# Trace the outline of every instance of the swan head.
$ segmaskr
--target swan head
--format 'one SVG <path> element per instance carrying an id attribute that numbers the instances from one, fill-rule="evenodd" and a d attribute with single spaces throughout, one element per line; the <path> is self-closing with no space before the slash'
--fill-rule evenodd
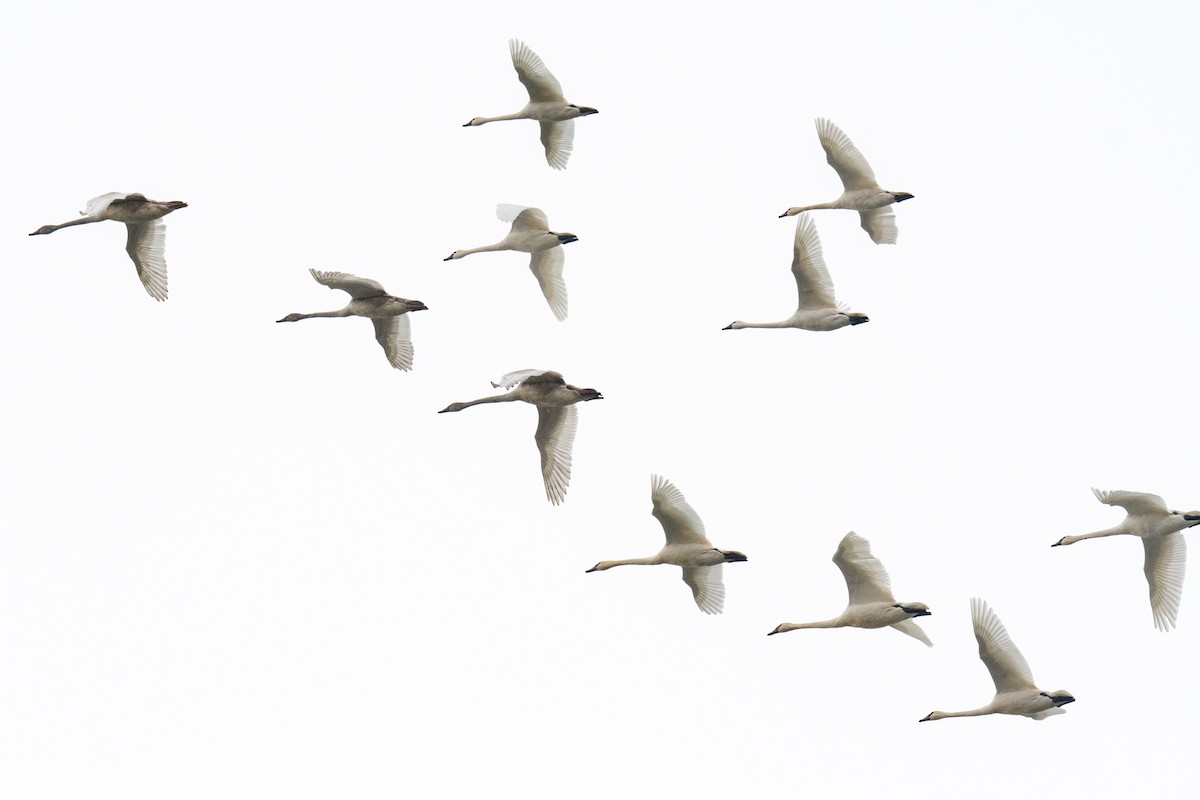
<path id="1" fill-rule="evenodd" d="M 1056 708 L 1076 701 L 1070 693 L 1065 690 L 1058 690 L 1051 693 L 1042 692 L 1041 695 L 1051 700 Z"/>
<path id="2" fill-rule="evenodd" d="M 797 215 L 803 211 L 802 207 L 792 207 L 785 211 L 783 214 L 779 215 L 779 218 L 784 218 L 789 216 L 793 216 Z"/>
<path id="3" fill-rule="evenodd" d="M 585 388 L 577 390 L 582 402 L 585 402 L 598 399 L 604 399 L 601 392 L 592 388 Z"/>
<path id="4" fill-rule="evenodd" d="M 1183 520 L 1190 523 L 1189 527 L 1200 525 L 1200 510 L 1194 511 L 1182 512 L 1174 511 L 1171 513 L 1181 516 Z"/>
<path id="5" fill-rule="evenodd" d="M 1069 545 L 1074 543 L 1079 540 L 1079 537 L 1073 536 L 1065 536 L 1055 543 L 1051 545 L 1053 547 Z"/>
<path id="6" fill-rule="evenodd" d="M 585 571 L 585 574 L 597 571 L 603 571 L 608 569 L 612 566 L 611 562 L 602 561 L 597 563 L 596 565 L 589 569 Z"/>
<path id="7" fill-rule="evenodd" d="M 298 321 L 304 318 L 304 315 L 297 313 L 292 313 L 279 320 L 276 320 L 277 323 L 288 322 L 293 322 Z"/>
<path id="8" fill-rule="evenodd" d="M 438 412 L 439 413 L 457 412 L 462 410 L 468 406 L 460 402 L 456 402 L 452 403 L 445 408 Z"/>
<path id="9" fill-rule="evenodd" d="M 41 227 L 37 230 L 29 234 L 31 236 L 48 234 L 54 232 L 57 228 L 53 225 L 46 225 Z"/>
<path id="10" fill-rule="evenodd" d="M 594 108 L 574 105 L 571 105 L 572 108 L 576 108 L 579 112 L 579 116 L 585 116 L 599 113 L 598 110 Z"/>
<path id="11" fill-rule="evenodd" d="M 933 711 L 918 721 L 920 722 L 931 721 L 943 719 L 948 716 L 945 712 L 937 711 Z"/>
<path id="12" fill-rule="evenodd" d="M 389 297 L 391 303 L 400 305 L 404 312 L 411 312 L 429 309 L 422 301 L 405 299 L 396 297 Z"/>
<path id="13" fill-rule="evenodd" d="M 578 237 L 571 233 L 566 233 L 550 232 L 555 236 L 556 236 L 561 244 L 566 244 L 578 241 Z"/>
<path id="14" fill-rule="evenodd" d="M 461 250 L 456 250 L 443 260 L 446 261 L 457 259 L 464 257 L 467 254 Z"/>
<path id="15" fill-rule="evenodd" d="M 465 127 L 469 127 L 478 126 L 483 124 L 487 121 L 483 118 L 477 117 L 472 119 L 467 123 L 462 126 Z"/>
<path id="16" fill-rule="evenodd" d="M 894 607 L 899 608 L 911 617 L 926 616 L 933 614 L 925 603 L 914 602 L 912 603 L 897 603 Z"/>
<path id="17" fill-rule="evenodd" d="M 742 329 L 747 327 L 747 325 L 744 321 L 736 320 L 725 327 L 721 329 L 724 330 Z"/>
<path id="18" fill-rule="evenodd" d="M 904 192 L 893 192 L 894 202 L 899 203 L 909 199 L 913 199 L 914 195 Z"/>
<path id="19" fill-rule="evenodd" d="M 782 623 L 773 630 L 767 634 L 768 636 L 790 631 L 795 629 L 794 625 L 790 623 Z"/>
<path id="20" fill-rule="evenodd" d="M 168 201 L 163 204 L 168 207 L 168 214 L 172 211 L 188 207 L 188 203 L 181 201 Z"/>

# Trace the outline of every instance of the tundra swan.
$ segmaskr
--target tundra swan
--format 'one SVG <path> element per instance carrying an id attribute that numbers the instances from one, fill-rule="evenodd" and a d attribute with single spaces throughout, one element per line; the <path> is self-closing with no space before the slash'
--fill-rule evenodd
<path id="1" fill-rule="evenodd" d="M 538 208 L 507 204 L 499 204 L 496 209 L 499 220 L 512 223 L 510 231 L 500 242 L 490 245 L 455 251 L 443 261 L 458 259 L 474 253 L 507 250 L 531 253 L 530 267 L 552 311 L 558 320 L 565 320 L 568 312 L 567 291 L 563 277 L 564 255 L 562 245 L 577 241 L 578 237 L 570 233 L 561 233 L 550 231 L 545 213 Z"/>
<path id="2" fill-rule="evenodd" d="M 868 540 L 850 531 L 841 541 L 832 559 L 844 575 L 849 595 L 849 602 L 844 612 L 836 618 L 819 622 L 779 624 L 769 635 L 800 629 L 845 627 L 878 628 L 889 626 L 930 646 L 931 642 L 913 618 L 932 614 L 927 606 L 918 602 L 897 603 L 892 594 L 889 577 L 882 563 L 872 555 Z"/>
<path id="3" fill-rule="evenodd" d="M 591 388 L 579 388 L 565 383 L 563 376 L 555 371 L 529 369 L 508 373 L 491 386 L 510 390 L 505 393 L 472 401 L 452 403 L 437 413 L 456 412 L 477 404 L 522 401 L 537 406 L 539 418 L 535 439 L 540 455 L 542 472 L 547 499 L 556 506 L 564 501 L 570 479 L 573 443 L 577 425 L 577 411 L 573 404 L 604 398 L 600 392 Z"/>
<path id="4" fill-rule="evenodd" d="M 310 273 L 316 281 L 330 288 L 347 292 L 353 298 L 344 308 L 334 311 L 305 314 L 295 313 L 286 316 L 276 322 L 292 322 L 310 318 L 361 316 L 371 319 L 374 325 L 376 338 L 382 347 L 389 362 L 394 368 L 406 371 L 413 369 L 413 350 L 408 312 L 428 309 L 423 302 L 388 295 L 382 285 L 376 281 L 341 272 L 310 269 Z"/>
<path id="5" fill-rule="evenodd" d="M 828 164 L 838 173 L 844 187 L 844 193 L 833 202 L 790 208 L 779 217 L 792 216 L 808 210 L 823 209 L 846 209 L 859 211 L 862 227 L 876 244 L 896 244 L 898 233 L 890 205 L 914 198 L 912 194 L 885 190 L 880 187 L 870 166 L 846 134 L 829 120 L 818 117 L 815 122 L 820 142 L 826 152 Z"/>
<path id="6" fill-rule="evenodd" d="M 722 330 L 750 328 L 795 328 L 814 331 L 830 331 L 850 325 L 858 325 L 870 321 L 867 316 L 846 310 L 836 302 L 832 281 L 823 259 L 820 241 L 815 225 L 808 215 L 801 215 L 797 221 L 791 270 L 796 281 L 798 296 L 798 307 L 790 317 L 779 322 L 757 323 L 734 321 Z"/>
<path id="7" fill-rule="evenodd" d="M 519 79 L 529 93 L 529 103 L 517 113 L 494 117 L 475 117 L 462 127 L 472 127 L 503 120 L 530 119 L 539 121 L 547 163 L 555 169 L 565 169 L 572 150 L 575 118 L 598 113 L 597 109 L 568 103 L 563 96 L 561 85 L 536 54 L 520 40 L 510 39 L 509 44 L 510 54 Z"/>
<path id="8" fill-rule="evenodd" d="M 1060 707 L 1076 700 L 1072 695 L 1063 689 L 1048 694 L 1037 688 L 1026 660 L 1013 643 L 1000 619 L 984 600 L 972 598 L 971 603 L 973 627 L 979 647 L 979 655 L 992 676 L 996 689 L 995 698 L 988 704 L 978 709 L 956 712 L 932 711 L 921 722 L 953 717 L 976 716 L 992 714 L 1007 714 L 1028 716 L 1038 721 L 1066 711 Z"/>
<path id="9" fill-rule="evenodd" d="M 110 192 L 90 200 L 80 218 L 57 225 L 46 225 L 33 232 L 29 236 L 49 234 L 66 227 L 108 220 L 126 223 L 127 229 L 126 250 L 133 262 L 139 277 L 149 295 L 160 302 L 167 299 L 167 269 L 164 258 L 165 224 L 160 219 L 175 210 L 187 207 L 187 203 L 180 201 L 153 201 L 138 193 L 131 194 Z"/>
<path id="10" fill-rule="evenodd" d="M 725 551 L 715 548 L 706 537 L 703 522 L 678 489 L 664 477 L 651 475 L 652 513 L 659 521 L 665 533 L 666 545 L 653 557 L 600 562 L 586 572 L 603 571 L 620 565 L 647 565 L 670 564 L 682 566 L 682 579 L 691 589 L 697 606 L 706 614 L 720 614 L 723 610 L 725 590 L 722 578 L 723 563 L 747 561 L 747 557 L 738 551 Z"/>
<path id="11" fill-rule="evenodd" d="M 1181 512 L 1168 509 L 1163 499 L 1155 494 L 1127 491 L 1102 491 L 1092 488 L 1093 493 L 1101 503 L 1124 508 L 1128 514 L 1120 524 L 1111 528 L 1081 535 L 1064 536 L 1052 546 L 1069 545 L 1085 539 L 1125 534 L 1141 537 L 1145 552 L 1144 570 L 1149 586 L 1150 600 L 1155 627 L 1164 632 L 1174 627 L 1181 599 L 1186 563 L 1186 543 L 1181 531 L 1200 524 L 1200 511 Z"/>

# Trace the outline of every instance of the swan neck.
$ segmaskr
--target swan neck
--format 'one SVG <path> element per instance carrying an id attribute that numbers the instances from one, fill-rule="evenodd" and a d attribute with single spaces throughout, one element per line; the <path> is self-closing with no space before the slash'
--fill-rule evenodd
<path id="1" fill-rule="evenodd" d="M 491 117 L 480 117 L 473 120 L 472 126 L 479 126 L 490 122 L 523 119 L 529 118 L 521 111 L 506 115 Z"/>
<path id="2" fill-rule="evenodd" d="M 337 318 L 350 316 L 352 315 L 346 307 L 337 311 L 317 312 L 296 315 L 296 319 L 323 318 Z"/>
<path id="3" fill-rule="evenodd" d="M 458 251 L 458 257 L 464 257 L 471 254 L 483 252 L 491 252 L 506 249 L 503 242 L 499 242 L 497 243 Z"/>
<path id="4" fill-rule="evenodd" d="M 779 632 L 783 632 L 801 629 L 830 628 L 842 627 L 840 617 L 828 620 L 799 623 L 783 623 L 779 628 Z"/>
<path id="5" fill-rule="evenodd" d="M 491 403 L 508 402 L 517 400 L 517 397 L 511 393 L 496 395 L 465 402 L 454 404 L 459 407 L 458 410 L 481 404 Z"/>
<path id="6" fill-rule="evenodd" d="M 753 328 L 770 328 L 770 329 L 790 327 L 790 320 L 782 320 L 771 322 L 737 322 L 732 325 L 732 329 Z"/>
<path id="7" fill-rule="evenodd" d="M 1115 527 L 1093 532 L 1075 536 L 1071 536 L 1065 537 L 1064 544 L 1070 544 L 1085 539 L 1098 538 L 1122 534 L 1126 532 L 1123 526 L 1117 526 Z"/>
<path id="8" fill-rule="evenodd" d="M 651 557 L 639 558 L 601 562 L 597 567 L 598 570 L 605 570 L 613 567 L 629 565 L 657 565 L 663 563 L 657 556 Z"/>

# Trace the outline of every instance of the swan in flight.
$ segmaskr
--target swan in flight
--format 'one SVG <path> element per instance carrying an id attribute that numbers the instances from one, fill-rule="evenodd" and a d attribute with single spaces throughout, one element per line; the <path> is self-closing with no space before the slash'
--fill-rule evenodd
<path id="1" fill-rule="evenodd" d="M 127 239 L 126 250 L 133 262 L 139 277 L 149 295 L 159 301 L 165 301 L 168 295 L 167 270 L 164 257 L 165 225 L 160 218 L 176 210 L 187 207 L 187 203 L 180 201 L 153 201 L 138 193 L 131 194 L 111 192 L 90 200 L 79 218 L 62 224 L 43 226 L 29 235 L 45 235 L 66 227 L 108 220 L 125 223 L 127 227 Z"/>
<path id="2" fill-rule="evenodd" d="M 564 501 L 571 474 L 572 451 L 577 425 L 577 411 L 573 404 L 604 398 L 600 392 L 591 388 L 579 388 L 565 383 L 563 376 L 555 371 L 529 369 L 508 373 L 491 386 L 506 389 L 506 393 L 467 402 L 452 403 L 437 413 L 456 412 L 478 404 L 520 401 L 537 406 L 539 418 L 535 439 L 541 458 L 541 467 L 547 499 L 556 506 Z"/>
<path id="3" fill-rule="evenodd" d="M 815 209 L 845 209 L 859 211 L 862 227 L 876 244 L 896 244 L 898 234 L 893 212 L 888 206 L 913 198 L 913 194 L 885 190 L 880 187 L 869 164 L 845 133 L 827 119 L 817 118 L 816 125 L 819 139 L 826 153 L 828 163 L 838 174 L 844 186 L 844 193 L 833 202 L 789 208 L 780 218 Z"/>
<path id="4" fill-rule="evenodd" d="M 1109 505 L 1122 507 L 1128 514 L 1120 524 L 1111 528 L 1081 535 L 1065 536 L 1051 546 L 1065 546 L 1086 539 L 1125 534 L 1141 537 L 1145 552 L 1144 570 L 1149 586 L 1150 602 L 1155 625 L 1158 630 L 1169 631 L 1175 624 L 1182 593 L 1186 562 L 1186 543 L 1181 531 L 1200 524 L 1200 511 L 1181 512 L 1169 510 L 1161 497 L 1154 494 L 1129 491 L 1103 491 L 1092 488 L 1093 492 L 1099 501 Z"/>
<path id="5" fill-rule="evenodd" d="M 844 612 L 836 618 L 824 621 L 804 623 L 782 623 L 767 635 L 771 635 L 799 629 L 848 627 L 877 628 L 889 626 L 930 646 L 931 642 L 913 618 L 932 614 L 926 605 L 918 602 L 897 603 L 892 594 L 889 577 L 882 563 L 872 555 L 868 540 L 850 531 L 841 541 L 832 559 L 844 575 L 849 595 L 849 602 Z"/>
<path id="6" fill-rule="evenodd" d="M 723 610 L 725 591 L 722 576 L 724 562 L 744 562 L 748 558 L 738 551 L 725 551 L 715 548 L 706 537 L 703 522 L 678 489 L 668 480 L 658 475 L 651 475 L 652 513 L 662 525 L 667 544 L 653 557 L 600 562 L 586 572 L 602 571 L 618 566 L 672 564 L 682 567 L 682 579 L 691 589 L 697 606 L 706 614 L 720 614 Z"/>
<path id="7" fill-rule="evenodd" d="M 858 325 L 870 321 L 866 315 L 848 311 L 836 301 L 833 284 L 823 258 L 820 240 L 815 225 L 808 215 L 800 215 L 797 221 L 791 270 L 796 281 L 798 296 L 798 307 L 790 317 L 779 322 L 755 323 L 735 321 L 722 330 L 750 328 L 795 328 L 814 331 L 830 331 L 850 325 Z"/>
<path id="8" fill-rule="evenodd" d="M 575 118 L 598 113 L 597 109 L 568 103 L 563 96 L 562 87 L 537 54 L 519 40 L 511 39 L 509 43 L 511 58 L 519 79 L 529 93 L 529 103 L 517 113 L 494 117 L 475 117 L 462 127 L 480 126 L 495 121 L 525 119 L 537 120 L 540 124 L 541 138 L 548 164 L 555 169 L 565 169 L 572 150 Z"/>
<path id="9" fill-rule="evenodd" d="M 1022 715 L 1039 720 L 1065 712 L 1062 706 L 1075 701 L 1072 695 L 1064 690 L 1047 693 L 1037 688 L 1026 660 L 1013 643 L 1000 619 L 983 600 L 972 598 L 971 605 L 974 630 L 979 647 L 979 655 L 993 678 L 997 693 L 990 703 L 978 709 L 958 712 L 933 711 L 920 722 L 956 717 L 1002 714 Z"/>
<path id="10" fill-rule="evenodd" d="M 496 209 L 499 220 L 512 223 L 510 231 L 500 242 L 490 245 L 455 251 L 443 260 L 448 261 L 462 258 L 473 253 L 508 250 L 531 253 L 530 267 L 555 317 L 561 321 L 566 319 L 568 312 L 567 289 L 563 278 L 564 256 L 563 245 L 579 240 L 574 234 L 554 232 L 549 229 L 548 222 L 544 212 L 538 208 L 507 204 L 499 204 Z"/>
<path id="11" fill-rule="evenodd" d="M 330 288 L 347 292 L 353 299 L 343 308 L 336 311 L 303 314 L 297 313 L 289 314 L 276 322 L 291 322 L 312 318 L 343 317 L 356 316 L 370 318 L 374 325 L 376 338 L 382 347 L 389 362 L 394 368 L 406 371 L 413 369 L 413 350 L 408 312 L 428 309 L 423 302 L 388 295 L 380 283 L 343 272 L 309 269 L 310 273 L 316 281 Z"/>

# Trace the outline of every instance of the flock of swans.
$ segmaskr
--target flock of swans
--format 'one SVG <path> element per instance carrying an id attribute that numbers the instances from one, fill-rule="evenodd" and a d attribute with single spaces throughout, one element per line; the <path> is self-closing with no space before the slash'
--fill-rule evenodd
<path id="1" fill-rule="evenodd" d="M 779 217 L 797 216 L 791 269 L 797 285 L 798 306 L 788 319 L 765 323 L 733 322 L 724 329 L 789 327 L 812 331 L 830 331 L 870 321 L 837 302 L 811 211 L 831 208 L 858 211 L 862 227 L 876 244 L 896 244 L 898 236 L 892 205 L 914 198 L 912 194 L 881 189 L 869 164 L 847 135 L 827 119 L 816 119 L 816 131 L 829 163 L 843 181 L 844 193 L 832 202 L 790 208 Z M 1122 507 L 1128 514 L 1120 524 L 1105 530 L 1063 537 L 1052 546 L 1067 546 L 1085 539 L 1124 534 L 1141 537 L 1145 550 L 1145 569 L 1155 627 L 1165 632 L 1176 626 L 1187 555 L 1182 530 L 1200 525 L 1200 511 L 1170 511 L 1161 497 L 1143 492 L 1092 490 L 1101 503 Z M 539 412 L 535 436 L 547 500 L 555 506 L 564 502 L 569 483 L 579 403 L 603 399 L 600 390 L 569 385 L 560 373 L 548 370 L 522 370 L 506 374 L 492 386 L 505 392 L 447 406 L 438 413 L 458 412 L 475 405 L 518 401 L 534 405 Z M 745 554 L 712 546 L 699 515 L 670 481 L 654 474 L 651 481 L 652 514 L 662 525 L 666 543 L 654 556 L 597 562 L 588 573 L 629 565 L 677 565 L 701 612 L 720 615 L 724 605 L 723 564 L 748 561 Z M 865 539 L 852 531 L 844 536 L 832 557 L 847 585 L 848 605 L 838 617 L 822 621 L 780 624 L 767 635 L 812 628 L 891 628 L 933 646 L 916 619 L 933 613 L 923 602 L 895 600 L 889 576 Z M 1044 692 L 1035 685 L 1030 668 L 994 611 L 982 600 L 973 597 L 970 608 L 980 656 L 996 685 L 993 701 L 977 709 L 957 712 L 933 711 L 920 721 L 998 713 L 1020 715 L 1039 720 L 1061 713 L 1075 698 L 1067 691 Z M 163 217 L 188 205 L 181 201 L 151 201 L 141 194 L 107 193 L 90 201 L 78 220 L 41 227 L 29 235 L 47 235 L 62 228 L 106 220 L 124 223 L 128 228 L 127 252 L 147 293 L 159 302 L 168 299 Z M 464 128 L 503 120 L 532 119 L 539 122 L 546 161 L 554 169 L 565 169 L 574 145 L 574 119 L 599 113 L 593 108 L 567 103 L 560 84 L 540 58 L 521 41 L 509 41 L 513 66 L 530 97 L 527 106 L 512 115 L 472 118 Z M 364 317 L 372 320 L 376 337 L 392 367 L 407 371 L 414 367 L 409 313 L 428 309 L 423 302 L 390 295 L 379 282 L 342 272 L 309 270 L 316 282 L 348 293 L 351 302 L 338 311 L 287 314 L 278 323 L 321 317 Z M 509 250 L 531 254 L 530 267 L 556 320 L 565 321 L 568 309 L 563 246 L 578 240 L 574 234 L 551 231 L 546 214 L 538 208 L 501 204 L 496 211 L 500 220 L 512 223 L 509 233 L 496 244 L 454 251 L 446 262 L 481 252 Z"/>

